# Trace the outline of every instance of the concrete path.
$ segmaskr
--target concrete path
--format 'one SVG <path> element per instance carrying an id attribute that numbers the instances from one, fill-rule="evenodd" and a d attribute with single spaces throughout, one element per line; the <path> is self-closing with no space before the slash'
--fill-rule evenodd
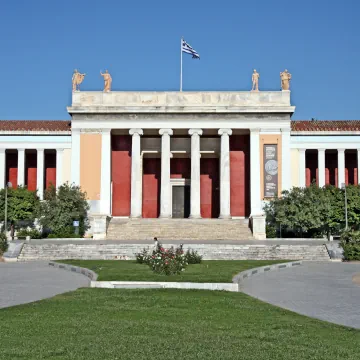
<path id="1" fill-rule="evenodd" d="M 70 272 L 49 267 L 47 262 L 32 262 L 30 263 L 0 263 L 0 308 L 2 308 L 35 301 L 51 297 L 64 292 L 75 290 L 80 287 L 89 286 L 89 279 L 83 275 Z"/>
<path id="2" fill-rule="evenodd" d="M 266 273 L 251 277 L 243 282 L 240 290 L 250 295 L 264 301 L 301 314 L 338 324 L 356 328 L 360 328 L 360 282 L 358 281 L 360 277 L 360 263 L 326 263 L 304 262 L 302 266 Z"/>

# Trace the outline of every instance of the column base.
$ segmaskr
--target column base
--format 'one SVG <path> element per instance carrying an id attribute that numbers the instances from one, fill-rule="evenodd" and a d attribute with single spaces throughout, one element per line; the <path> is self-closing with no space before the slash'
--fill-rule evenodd
<path id="1" fill-rule="evenodd" d="M 201 215 L 191 215 L 190 214 L 189 219 L 201 219 L 202 218 Z"/>
<path id="2" fill-rule="evenodd" d="M 266 221 L 265 214 L 257 214 L 255 215 L 251 215 L 251 227 L 254 239 L 257 240 L 265 240 L 266 238 Z"/>
<path id="3" fill-rule="evenodd" d="M 138 219 L 142 218 L 142 215 L 130 215 L 130 219 Z"/>
<path id="4" fill-rule="evenodd" d="M 230 215 L 221 215 L 217 218 L 222 219 L 232 219 L 232 216 Z"/>
<path id="5" fill-rule="evenodd" d="M 171 219 L 172 217 L 172 215 L 161 215 L 157 218 L 162 219 Z"/>

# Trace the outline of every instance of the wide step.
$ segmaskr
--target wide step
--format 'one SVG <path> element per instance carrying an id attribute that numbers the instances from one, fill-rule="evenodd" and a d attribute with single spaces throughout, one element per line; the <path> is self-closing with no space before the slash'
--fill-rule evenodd
<path id="1" fill-rule="evenodd" d="M 116 240 L 148 240 L 156 237 L 160 240 L 248 240 L 253 239 L 252 234 L 248 226 L 247 221 L 241 220 L 229 220 L 207 219 L 196 220 L 190 219 L 144 219 L 134 220 L 112 219 L 109 225 L 107 233 L 107 239 Z"/>

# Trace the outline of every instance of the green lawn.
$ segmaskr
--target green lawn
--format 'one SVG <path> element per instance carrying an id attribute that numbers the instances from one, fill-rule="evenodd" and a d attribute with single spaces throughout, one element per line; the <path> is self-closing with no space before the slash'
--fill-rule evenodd
<path id="1" fill-rule="evenodd" d="M 105 360 L 120 359 L 147 360 L 151 359 L 172 360 L 176 359 L 219 360 L 250 359 L 257 360 L 347 359 L 359 360 L 360 331 L 334 325 L 302 316 L 261 302 L 241 293 L 158 289 L 154 290 L 121 290 L 85 288 L 34 303 L 0 310 L 1 338 L 0 359 L 12 360 L 21 359 L 44 359 Z"/>
<path id="2" fill-rule="evenodd" d="M 201 264 L 189 265 L 184 272 L 179 275 L 169 276 L 160 275 L 152 272 L 148 265 L 139 264 L 134 261 L 98 260 L 64 260 L 59 262 L 78 266 L 90 269 L 99 274 L 98 281 L 140 281 L 195 282 L 232 282 L 232 278 L 240 272 L 252 268 L 277 263 L 286 262 L 286 260 L 281 260 L 271 261 L 267 260 L 261 261 L 256 260 L 236 261 L 203 261 Z"/>

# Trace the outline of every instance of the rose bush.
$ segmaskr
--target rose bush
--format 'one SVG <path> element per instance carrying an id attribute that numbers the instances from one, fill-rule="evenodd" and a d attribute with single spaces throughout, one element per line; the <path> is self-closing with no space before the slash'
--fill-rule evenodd
<path id="1" fill-rule="evenodd" d="M 186 266 L 190 263 L 201 263 L 201 256 L 194 251 L 190 252 L 189 249 L 186 255 L 183 250 L 183 244 L 176 248 L 172 247 L 168 249 L 164 248 L 159 242 L 151 253 L 148 249 L 143 249 L 143 251 L 136 254 L 136 258 L 137 262 L 142 264 L 146 264 L 156 273 L 168 275 L 178 274 L 185 270 Z M 189 255 L 191 258 L 190 260 Z"/>

